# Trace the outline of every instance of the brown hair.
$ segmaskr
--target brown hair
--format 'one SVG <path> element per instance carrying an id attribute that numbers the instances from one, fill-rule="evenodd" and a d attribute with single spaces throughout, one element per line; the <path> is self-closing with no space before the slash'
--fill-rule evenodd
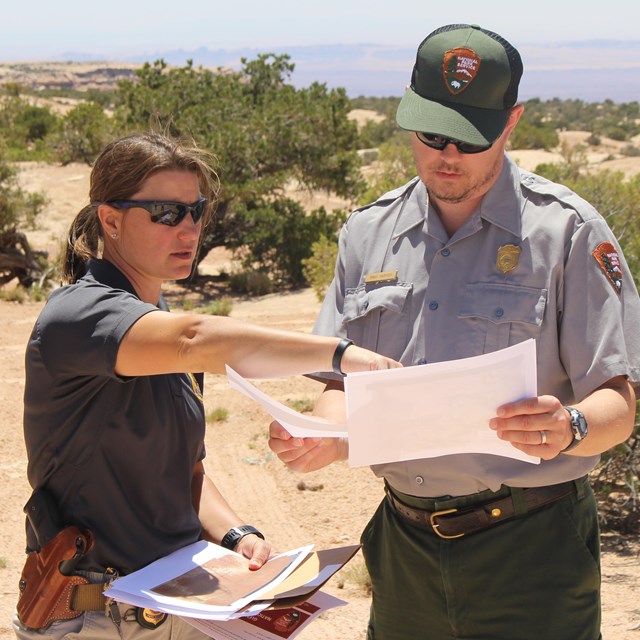
<path id="1" fill-rule="evenodd" d="M 215 160 L 213 155 L 197 146 L 193 140 L 173 138 L 159 133 L 151 132 L 131 135 L 115 140 L 106 146 L 96 160 L 91 171 L 89 195 L 90 203 L 77 214 L 70 227 L 63 257 L 62 272 L 62 283 L 74 283 L 86 273 L 86 265 L 89 259 L 98 257 L 102 235 L 102 228 L 97 213 L 97 203 L 128 199 L 136 193 L 147 179 L 160 170 L 186 170 L 197 174 L 201 195 L 207 199 L 207 206 L 203 219 L 203 231 L 211 221 L 217 200 L 219 182 L 214 168 Z"/>

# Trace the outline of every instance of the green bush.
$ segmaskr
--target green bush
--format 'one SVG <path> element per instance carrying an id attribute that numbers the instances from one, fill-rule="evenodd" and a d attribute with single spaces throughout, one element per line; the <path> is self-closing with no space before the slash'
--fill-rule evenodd
<path id="1" fill-rule="evenodd" d="M 59 119 L 48 107 L 43 107 L 32 104 L 28 98 L 23 95 L 20 89 L 9 89 L 5 88 L 5 94 L 0 100 L 0 137 L 4 141 L 6 158 L 12 161 L 33 160 L 50 160 L 52 156 L 49 148 L 43 142 L 52 130 L 57 126 Z"/>
<path id="2" fill-rule="evenodd" d="M 284 198 L 285 189 L 292 179 L 306 188 L 329 191 L 346 198 L 354 198 L 361 187 L 357 149 L 358 133 L 356 125 L 348 117 L 351 103 L 344 89 L 330 89 L 317 82 L 299 90 L 288 81 L 294 69 L 288 55 L 261 54 L 254 60 L 243 59 L 240 72 L 215 72 L 188 64 L 180 68 L 170 68 L 161 60 L 138 71 L 135 81 L 121 81 L 116 97 L 117 103 L 114 118 L 122 130 L 146 128 L 153 121 L 170 128 L 173 133 L 190 135 L 203 147 L 211 150 L 218 158 L 221 183 L 220 201 L 217 210 L 217 224 L 207 230 L 197 260 L 201 261 L 214 246 L 229 246 L 229 238 L 233 236 L 236 246 L 249 245 L 255 237 L 252 215 L 246 216 L 247 211 L 261 209 L 287 210 L 289 205 L 275 203 Z M 296 279 L 295 267 L 283 267 L 270 258 L 266 261 L 275 267 L 274 281 Z M 244 224 L 249 224 L 246 236 Z"/>
<path id="3" fill-rule="evenodd" d="M 273 292 L 274 288 L 273 282 L 266 273 L 254 270 L 243 270 L 243 271 L 231 273 L 229 277 L 229 285 L 232 291 L 252 296 L 262 296 Z"/>
<path id="4" fill-rule="evenodd" d="M 113 130 L 109 119 L 99 104 L 92 102 L 78 104 L 64 116 L 56 130 L 49 137 L 49 143 L 55 151 L 57 160 L 64 165 L 74 162 L 84 162 L 90 166 L 113 135 Z"/>
<path id="5" fill-rule="evenodd" d="M 640 156 L 640 148 L 637 147 L 633 145 L 626 145 L 621 151 L 622 155 L 629 157 L 636 157 Z"/>
<path id="6" fill-rule="evenodd" d="M 396 188 L 407 182 L 416 175 L 416 170 L 411 147 L 409 143 L 409 135 L 405 133 L 397 142 L 388 142 L 380 146 L 378 158 L 372 166 L 372 171 L 367 180 L 367 188 L 363 192 L 359 200 L 361 205 L 368 204 L 374 201 L 386 192 Z"/>
<path id="7" fill-rule="evenodd" d="M 6 161 L 4 148 L 0 147 L 0 234 L 13 233 L 20 226 L 34 227 L 36 218 L 46 203 L 46 198 L 42 192 L 26 192 L 19 186 L 16 169 Z"/>
<path id="8" fill-rule="evenodd" d="M 15 124 L 23 130 L 27 142 L 33 142 L 37 140 L 42 140 L 53 130 L 59 120 L 51 111 L 48 107 L 42 107 L 28 104 L 16 115 Z"/>
<path id="9" fill-rule="evenodd" d="M 223 297 L 213 301 L 199 311 L 202 313 L 219 316 L 229 316 L 233 307 L 233 303 L 229 297 Z"/>
<path id="10" fill-rule="evenodd" d="M 555 147 L 559 144 L 559 138 L 553 123 L 532 119 L 525 108 L 525 110 L 518 124 L 510 136 L 509 143 L 510 148 L 523 150 L 528 149 L 542 149 L 549 150 Z"/>
<path id="11" fill-rule="evenodd" d="M 315 293 L 318 300 L 322 301 L 331 282 L 334 276 L 335 266 L 338 253 L 338 245 L 335 241 L 323 236 L 312 244 L 311 250 L 312 252 L 311 256 L 303 261 L 303 274 Z"/>
<path id="12" fill-rule="evenodd" d="M 218 407 L 209 412 L 206 417 L 206 422 L 225 422 L 228 418 L 229 414 L 227 409 L 223 407 Z"/>
<path id="13" fill-rule="evenodd" d="M 335 238 L 338 230 L 344 219 L 344 212 L 335 211 L 330 214 L 322 207 L 307 214 L 301 204 L 287 198 L 282 198 L 271 202 L 263 201 L 253 202 L 236 212 L 236 217 L 243 232 L 241 236 L 232 239 L 230 244 L 246 269 L 250 268 L 269 273 L 271 280 L 278 285 L 300 286 L 306 284 L 303 261 L 311 256 L 313 243 L 323 236 Z"/>

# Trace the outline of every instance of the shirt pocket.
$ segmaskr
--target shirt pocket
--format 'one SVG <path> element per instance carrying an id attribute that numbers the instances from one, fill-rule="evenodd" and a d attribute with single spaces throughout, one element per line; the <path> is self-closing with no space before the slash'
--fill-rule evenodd
<path id="1" fill-rule="evenodd" d="M 409 310 L 413 284 L 401 282 L 391 284 L 363 285 L 354 289 L 347 289 L 345 296 L 343 318 L 348 336 L 357 344 L 392 358 L 399 359 L 406 347 L 409 338 L 410 320 Z"/>
<path id="2" fill-rule="evenodd" d="M 466 285 L 458 316 L 467 326 L 469 337 L 481 353 L 487 353 L 519 343 L 531 338 L 537 339 L 540 335 L 547 300 L 548 290 L 544 289 L 505 284 L 483 283 L 474 283 Z"/>

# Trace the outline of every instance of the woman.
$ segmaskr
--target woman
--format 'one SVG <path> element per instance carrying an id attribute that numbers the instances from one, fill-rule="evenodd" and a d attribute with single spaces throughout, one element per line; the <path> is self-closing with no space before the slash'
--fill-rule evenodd
<path id="1" fill-rule="evenodd" d="M 97 159 L 91 173 L 90 204 L 82 209 L 70 227 L 63 272 L 64 286 L 52 293 L 34 328 L 26 353 L 25 425 L 29 482 L 51 498 L 61 524 L 92 532 L 94 543 L 78 558 L 73 572 L 93 583 L 104 583 L 114 575 L 129 573 L 202 537 L 244 554 L 251 569 L 260 568 L 272 551 L 258 530 L 243 523 L 206 475 L 203 467 L 205 421 L 201 390 L 203 376 L 192 372 L 223 373 L 227 363 L 246 377 L 264 377 L 334 369 L 349 372 L 399 366 L 393 361 L 338 339 L 267 329 L 228 318 L 169 313 L 160 291 L 165 281 L 185 278 L 191 273 L 203 231 L 213 212 L 217 186 L 210 156 L 191 143 L 178 142 L 155 133 L 125 137 L 108 145 Z M 111 606 L 106 617 L 104 597 L 96 603 L 79 605 L 73 599 L 64 614 L 69 620 L 46 621 L 44 634 L 56 638 L 82 631 L 86 637 L 119 637 L 153 632 L 155 637 L 203 637 L 189 625 L 169 616 L 169 625 L 125 606 Z M 42 636 L 21 623 L 22 616 L 13 620 L 18 637 Z M 38 549 L 38 537 L 30 522 L 27 528 L 28 549 Z"/>

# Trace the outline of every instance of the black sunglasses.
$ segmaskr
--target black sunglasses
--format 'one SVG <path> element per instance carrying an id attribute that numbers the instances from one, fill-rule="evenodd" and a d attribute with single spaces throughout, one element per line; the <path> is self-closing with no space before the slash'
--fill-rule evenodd
<path id="1" fill-rule="evenodd" d="M 444 150 L 448 144 L 453 144 L 461 154 L 474 154 L 483 152 L 489 150 L 492 146 L 492 144 L 484 145 L 480 145 L 463 142 L 450 138 L 439 135 L 422 132 L 415 132 L 416 136 L 422 143 L 431 148 L 440 151 Z"/>
<path id="2" fill-rule="evenodd" d="M 115 200 L 102 203 L 117 208 L 127 209 L 139 207 L 147 210 L 150 214 L 152 222 L 162 224 L 169 226 L 176 226 L 190 213 L 195 224 L 197 224 L 202 218 L 206 208 L 207 198 L 202 198 L 191 204 L 185 204 L 180 202 L 166 201 L 124 200 Z"/>

